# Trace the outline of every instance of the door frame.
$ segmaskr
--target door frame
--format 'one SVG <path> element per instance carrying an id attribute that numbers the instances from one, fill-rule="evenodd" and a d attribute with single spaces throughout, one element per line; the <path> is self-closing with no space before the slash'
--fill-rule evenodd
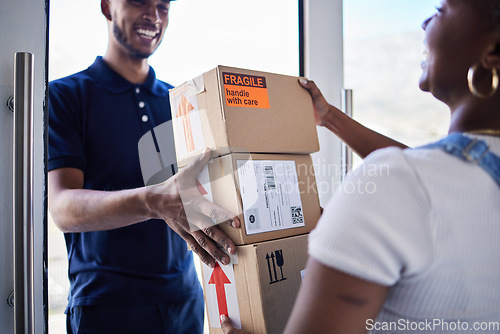
<path id="1" fill-rule="evenodd" d="M 0 5 L 0 24 L 7 33 L 0 36 L 1 49 L 0 53 L 0 86 L 3 88 L 0 93 L 0 134 L 1 138 L 0 151 L 1 158 L 0 169 L 0 200 L 4 209 L 1 214 L 0 235 L 0 262 L 1 266 L 0 287 L 2 302 L 0 302 L 0 332 L 5 333 L 14 333 L 14 308 L 8 304 L 9 297 L 14 290 L 14 284 L 25 284 L 21 282 L 14 282 L 13 271 L 14 267 L 13 240 L 13 151 L 14 133 L 13 128 L 14 116 L 6 102 L 14 93 L 14 56 L 18 51 L 34 54 L 33 69 L 33 153 L 32 158 L 33 168 L 32 198 L 29 202 L 32 207 L 33 247 L 33 318 L 29 321 L 20 323 L 30 323 L 29 328 L 15 328 L 16 333 L 47 333 L 47 304 L 48 300 L 47 287 L 47 243 L 46 236 L 47 218 L 46 187 L 47 118 L 48 40 L 48 16 L 49 0 L 19 0 L 17 1 L 3 1 Z"/>
<path id="2" fill-rule="evenodd" d="M 316 83 L 329 103 L 336 106 L 341 106 L 344 83 L 343 56 L 343 0 L 302 0 L 303 6 L 304 24 L 303 22 L 304 45 L 303 58 L 304 76 Z M 323 127 L 317 127 L 320 146 L 320 151 L 312 155 L 321 207 L 325 207 L 335 190 L 342 180 L 343 174 L 342 143 L 332 132 Z"/>

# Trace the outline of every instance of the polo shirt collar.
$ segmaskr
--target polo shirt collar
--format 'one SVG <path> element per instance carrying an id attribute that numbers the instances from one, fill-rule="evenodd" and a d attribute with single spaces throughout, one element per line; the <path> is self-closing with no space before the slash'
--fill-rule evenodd
<path id="1" fill-rule="evenodd" d="M 148 76 L 145 82 L 140 85 L 136 85 L 130 82 L 117 73 L 108 66 L 101 56 L 97 56 L 96 60 L 89 68 L 90 73 L 99 81 L 101 82 L 106 89 L 112 93 L 122 93 L 138 86 L 146 89 L 155 95 L 160 96 L 168 95 L 168 92 L 157 82 L 155 72 L 150 65 Z"/>

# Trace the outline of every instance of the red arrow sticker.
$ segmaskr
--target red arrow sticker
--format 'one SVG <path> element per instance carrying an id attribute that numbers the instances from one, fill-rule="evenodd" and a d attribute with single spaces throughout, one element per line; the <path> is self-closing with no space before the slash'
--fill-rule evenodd
<path id="1" fill-rule="evenodd" d="M 209 280 L 208 284 L 214 284 L 216 289 L 217 300 L 219 312 L 219 316 L 224 315 L 228 316 L 228 312 L 226 296 L 224 284 L 232 284 L 220 266 L 217 261 L 212 274 Z"/>
<path id="2" fill-rule="evenodd" d="M 204 196 L 208 194 L 207 190 L 206 190 L 198 179 L 196 179 L 195 182 L 196 185 L 198 190 L 202 196 Z"/>
<path id="3" fill-rule="evenodd" d="M 237 256 L 231 256 L 231 264 L 225 265 L 217 262 L 213 269 L 202 262 L 203 280 L 203 285 L 206 302 L 209 327 L 214 328 L 221 328 L 220 316 L 224 314 L 230 317 L 231 321 L 236 328 L 241 328 L 241 319 L 235 282 L 234 263 L 237 263 Z"/>

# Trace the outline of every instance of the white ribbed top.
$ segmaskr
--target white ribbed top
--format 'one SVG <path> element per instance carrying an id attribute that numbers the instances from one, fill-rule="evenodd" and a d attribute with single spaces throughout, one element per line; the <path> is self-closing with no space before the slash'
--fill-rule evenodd
<path id="1" fill-rule="evenodd" d="M 471 333 L 498 333 L 498 331 L 471 331 L 474 321 L 491 321 L 500 322 L 500 188 L 486 172 L 476 165 L 463 161 L 438 149 L 401 150 L 395 147 L 376 151 L 366 158 L 363 166 L 350 174 L 325 209 L 316 229 L 310 235 L 309 254 L 324 264 L 355 276 L 391 287 L 389 295 L 377 321 L 387 321 L 396 322 L 400 319 L 412 321 L 440 320 L 469 322 Z M 477 136 L 486 141 L 493 152 L 500 156 L 500 138 Z M 420 333 L 447 333 L 441 327 L 432 331 L 416 331 Z M 390 333 L 408 333 L 412 331 L 396 331 Z"/>

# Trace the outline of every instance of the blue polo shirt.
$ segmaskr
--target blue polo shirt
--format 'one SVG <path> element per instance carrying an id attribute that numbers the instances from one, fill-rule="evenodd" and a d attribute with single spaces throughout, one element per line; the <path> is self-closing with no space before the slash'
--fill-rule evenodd
<path id="1" fill-rule="evenodd" d="M 145 182 L 141 170 L 138 143 L 144 135 L 171 119 L 168 90 L 173 87 L 156 79 L 155 73 L 151 67 L 145 84 L 138 85 L 130 83 L 107 66 L 100 56 L 87 70 L 49 83 L 49 137 L 48 170 L 67 167 L 77 168 L 84 172 L 84 189 L 109 191 L 143 187 Z M 65 237 L 68 254 L 70 287 L 68 308 L 80 305 L 93 305 L 119 303 L 162 303 L 177 302 L 192 298 L 202 298 L 200 285 L 194 268 L 192 255 L 185 242 L 163 220 L 149 220 L 126 227 L 105 231 L 78 233 L 66 233 Z"/>

